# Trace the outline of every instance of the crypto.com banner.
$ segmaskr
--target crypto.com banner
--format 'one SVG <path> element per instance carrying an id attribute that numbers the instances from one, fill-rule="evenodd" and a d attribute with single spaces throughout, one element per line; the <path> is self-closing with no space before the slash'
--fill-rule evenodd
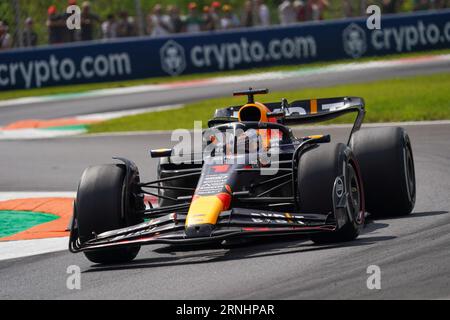
<path id="1" fill-rule="evenodd" d="M 366 25 L 366 18 L 326 22 L 305 23 L 287 27 L 257 28 L 233 31 L 173 36 L 169 38 L 137 38 L 104 42 L 97 42 L 18 50 L 0 53 L 0 90 L 19 89 L 85 83 L 110 81 L 218 71 L 233 70 L 275 65 L 295 64 L 379 55 L 434 49 L 450 48 L 450 9 L 438 12 L 433 11 L 414 14 L 382 16 L 380 30 L 369 30 Z"/>

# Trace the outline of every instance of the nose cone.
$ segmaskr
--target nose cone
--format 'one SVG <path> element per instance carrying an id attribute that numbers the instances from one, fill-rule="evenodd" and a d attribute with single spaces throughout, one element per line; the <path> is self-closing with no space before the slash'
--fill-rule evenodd
<path id="1" fill-rule="evenodd" d="M 185 226 L 186 228 L 186 234 L 188 237 L 209 236 L 211 233 L 216 223 L 221 212 L 228 209 L 231 201 L 231 195 L 227 193 L 220 193 L 216 195 L 200 196 L 196 196 L 192 202 L 188 213 Z"/>
<path id="2" fill-rule="evenodd" d="M 187 226 L 199 224 L 215 224 L 220 213 L 225 208 L 223 201 L 216 195 L 212 195 L 210 196 L 197 196 L 192 202 L 190 208 L 188 212 L 186 223 Z"/>
<path id="3" fill-rule="evenodd" d="M 185 227 L 186 236 L 191 237 L 203 237 L 210 236 L 217 223 L 220 213 L 229 209 L 232 198 L 232 191 L 233 183 L 236 179 L 236 174 L 235 170 L 238 165 L 220 164 L 221 165 L 211 164 L 213 165 L 205 164 L 192 201 L 186 218 Z"/>

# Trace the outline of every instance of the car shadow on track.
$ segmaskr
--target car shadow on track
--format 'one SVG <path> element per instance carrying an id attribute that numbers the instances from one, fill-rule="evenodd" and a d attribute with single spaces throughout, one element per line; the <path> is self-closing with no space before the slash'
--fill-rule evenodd
<path id="1" fill-rule="evenodd" d="M 386 215 L 386 217 L 380 217 L 380 219 L 386 220 L 409 219 L 420 218 L 422 217 L 435 216 L 447 214 L 450 212 L 446 211 L 429 211 L 427 212 L 414 212 L 408 215 L 400 216 L 394 217 L 396 216 L 390 215 Z"/>
<path id="2" fill-rule="evenodd" d="M 382 217 L 383 222 L 371 219 L 367 220 L 361 237 L 354 241 L 343 243 L 328 245 L 318 245 L 314 244 L 305 237 L 285 237 L 277 239 L 270 239 L 239 243 L 228 246 L 213 246 L 200 248 L 189 246 L 162 246 L 153 250 L 153 254 L 147 251 L 143 254 L 149 254 L 153 257 L 138 259 L 129 263 L 117 265 L 93 265 L 83 273 L 116 270 L 176 266 L 207 263 L 213 263 L 234 260 L 250 259 L 271 256 L 310 252 L 350 247 L 358 247 L 371 245 L 381 241 L 385 241 L 395 239 L 395 236 L 377 236 L 373 234 L 380 230 L 390 226 L 386 221 L 397 219 L 412 219 L 429 216 L 448 214 L 448 211 L 430 211 L 428 212 L 415 212 L 410 215 L 399 217 Z M 155 256 L 154 253 L 161 254 L 161 256 Z"/>
<path id="3" fill-rule="evenodd" d="M 392 240 L 396 236 L 373 236 L 367 235 L 376 230 L 389 226 L 384 223 L 371 222 L 363 231 L 364 236 L 354 241 L 343 243 L 328 245 L 320 245 L 314 244 L 307 238 L 292 237 L 286 238 L 252 241 L 247 243 L 242 243 L 225 247 L 221 246 L 201 248 L 199 252 L 198 247 L 185 247 L 163 246 L 153 251 L 164 255 L 158 256 L 153 256 L 149 258 L 138 259 L 129 263 L 117 265 L 92 265 L 90 269 L 83 271 L 83 273 L 129 269 L 135 269 L 159 267 L 164 267 L 221 262 L 226 261 L 258 258 L 272 256 L 327 250 L 341 248 L 367 246 L 383 241 Z"/>

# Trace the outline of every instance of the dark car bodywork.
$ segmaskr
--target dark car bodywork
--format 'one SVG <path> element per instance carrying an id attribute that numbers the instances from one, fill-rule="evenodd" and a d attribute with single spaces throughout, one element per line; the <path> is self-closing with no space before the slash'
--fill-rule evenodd
<path id="1" fill-rule="evenodd" d="M 220 242 L 224 240 L 285 235 L 336 232 L 352 219 L 356 219 L 358 224 L 364 224 L 364 208 L 356 218 L 348 213 L 346 195 L 348 191 L 340 178 L 346 174 L 342 167 L 332 188 L 333 210 L 328 212 L 302 212 L 301 206 L 297 181 L 299 163 L 304 153 L 330 141 L 330 136 L 325 135 L 296 138 L 289 126 L 326 121 L 351 112 L 357 113 L 350 136 L 360 129 L 365 114 L 364 99 L 356 97 L 344 97 L 295 101 L 289 104 L 285 99 L 280 102 L 263 104 L 267 109 L 267 117 L 275 120 L 270 122 L 254 121 L 240 121 L 237 114 L 243 107 L 254 104 L 253 95 L 256 91 L 250 91 L 247 105 L 219 109 L 208 123 L 209 127 L 219 131 L 278 130 L 283 134 L 277 149 L 277 163 L 269 163 L 277 167 L 276 173 L 269 175 L 262 174 L 264 170 L 271 170 L 266 164 L 259 162 L 254 163 L 233 161 L 237 155 L 232 155 L 221 163 L 208 163 L 202 158 L 182 164 L 173 163 L 173 149 L 152 150 L 152 156 L 161 158 L 157 180 L 143 183 L 139 181 L 139 170 L 131 160 L 116 158 L 125 164 L 127 170 L 123 195 L 128 203 L 132 203 L 146 221 L 124 228 L 106 231 L 85 242 L 81 242 L 78 236 L 76 206 L 74 210 L 69 249 L 73 252 L 86 251 L 112 247 L 159 243 L 172 244 L 202 244 Z M 159 207 L 143 207 L 143 201 L 146 194 L 160 198 Z M 343 158 L 350 157 L 348 149 L 338 156 Z M 127 215 L 127 208 L 123 208 L 123 216 Z M 173 197 L 174 192 L 179 196 Z"/>

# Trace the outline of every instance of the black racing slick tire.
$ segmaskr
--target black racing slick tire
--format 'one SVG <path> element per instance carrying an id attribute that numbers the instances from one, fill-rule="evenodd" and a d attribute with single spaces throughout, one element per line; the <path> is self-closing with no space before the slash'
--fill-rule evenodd
<path id="1" fill-rule="evenodd" d="M 349 241 L 356 239 L 359 235 L 362 224 L 358 217 L 364 208 L 364 202 L 361 181 L 356 168 L 356 162 L 347 146 L 341 143 L 332 145 L 321 145 L 317 148 L 306 152 L 301 158 L 299 162 L 298 173 L 298 186 L 299 194 L 300 212 L 325 214 L 333 211 L 333 189 L 336 180 L 342 173 L 344 167 L 346 171 L 345 178 L 346 190 L 350 190 L 348 203 L 349 209 L 353 217 L 352 221 L 348 220 L 346 224 L 336 231 L 323 233 L 312 234 L 310 238 L 314 242 L 319 244 L 326 243 L 335 243 Z M 350 156 L 343 156 L 345 152 Z"/>
<path id="2" fill-rule="evenodd" d="M 138 221 L 126 221 L 122 213 L 126 206 L 124 193 L 125 189 L 124 181 L 126 173 L 126 169 L 124 165 L 118 164 L 109 164 L 89 167 L 84 172 L 81 178 L 79 185 L 75 203 L 77 215 L 77 223 L 79 238 L 82 243 L 90 240 L 100 233 L 129 226 Z M 94 263 L 105 264 L 109 264 L 129 262 L 135 258 L 140 250 L 140 246 L 124 247 L 109 249 L 100 249 L 84 252 L 87 259 Z"/>
<path id="3" fill-rule="evenodd" d="M 408 135 L 404 129 L 399 127 L 373 128 L 360 130 L 353 135 L 350 145 L 360 165 L 364 186 L 367 211 L 374 216 L 400 216 L 410 214 L 414 208 L 416 197 L 416 185 L 413 153 L 410 140 Z"/>

